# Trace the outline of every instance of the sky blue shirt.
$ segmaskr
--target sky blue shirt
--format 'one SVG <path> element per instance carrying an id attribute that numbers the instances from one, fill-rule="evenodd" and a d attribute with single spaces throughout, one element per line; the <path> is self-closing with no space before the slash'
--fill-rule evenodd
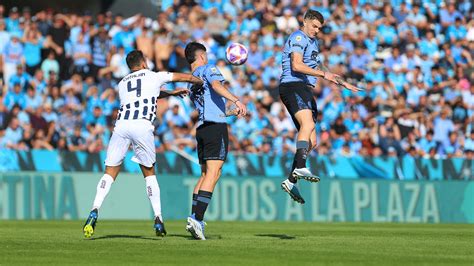
<path id="1" fill-rule="evenodd" d="M 212 82 L 215 81 L 223 82 L 224 80 L 222 75 L 215 65 L 208 64 L 199 67 L 194 70 L 193 75 L 202 79 L 204 82 L 203 86 L 190 86 L 190 97 L 199 113 L 198 120 L 198 126 L 207 120 L 207 122 L 226 123 L 225 111 L 226 109 L 226 99 L 218 94 L 212 87 Z"/>
<path id="2" fill-rule="evenodd" d="M 303 55 L 303 63 L 308 66 L 314 69 L 318 67 L 320 63 L 319 50 L 319 46 L 317 40 L 309 38 L 303 31 L 299 30 L 290 35 L 287 41 L 284 46 L 283 52 L 282 67 L 282 74 L 280 79 L 280 83 L 299 82 L 304 82 L 313 86 L 316 84 L 317 78 L 313 76 L 302 74 L 292 71 L 291 66 L 291 53 L 299 53 Z"/>

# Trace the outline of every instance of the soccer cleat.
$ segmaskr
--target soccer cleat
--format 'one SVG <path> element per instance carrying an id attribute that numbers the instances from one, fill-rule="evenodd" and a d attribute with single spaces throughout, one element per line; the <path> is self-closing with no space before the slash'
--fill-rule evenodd
<path id="1" fill-rule="evenodd" d="M 299 192 L 298 188 L 297 188 L 296 184 L 295 184 L 291 182 L 287 179 L 285 179 L 281 184 L 282 189 L 288 193 L 292 199 L 301 204 L 304 204 L 305 202 L 305 201 Z"/>
<path id="2" fill-rule="evenodd" d="M 188 224 L 186 227 L 186 230 L 191 233 L 191 234 L 195 239 L 200 240 L 206 240 L 204 233 L 205 222 L 201 221 L 196 220 L 194 214 L 190 216 L 189 216 L 187 220 Z"/>
<path id="3" fill-rule="evenodd" d="M 155 218 L 154 227 L 157 237 L 158 236 L 164 237 L 167 233 L 165 229 L 164 224 L 158 216 Z"/>
<path id="4" fill-rule="evenodd" d="M 298 179 L 303 179 L 310 182 L 319 182 L 320 180 L 321 179 L 317 176 L 311 173 L 311 171 L 307 168 L 297 168 L 292 172 L 292 176 Z"/>
<path id="5" fill-rule="evenodd" d="M 94 232 L 98 217 L 98 211 L 97 209 L 93 209 L 90 213 L 83 228 L 84 235 L 86 238 L 90 238 L 94 233 Z"/>

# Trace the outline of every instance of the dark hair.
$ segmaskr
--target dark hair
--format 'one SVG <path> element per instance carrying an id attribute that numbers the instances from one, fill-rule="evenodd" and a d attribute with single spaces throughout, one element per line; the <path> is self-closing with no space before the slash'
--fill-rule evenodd
<path id="1" fill-rule="evenodd" d="M 143 53 L 139 50 L 134 50 L 127 54 L 126 59 L 127 66 L 131 69 L 135 68 L 140 66 L 141 64 L 145 59 Z"/>
<path id="2" fill-rule="evenodd" d="M 205 46 L 203 44 L 196 42 L 191 42 L 187 44 L 185 48 L 185 57 L 188 63 L 191 64 L 196 60 L 196 52 L 200 50 L 204 51 L 205 52 L 207 51 Z"/>
<path id="3" fill-rule="evenodd" d="M 322 14 L 320 12 L 313 10 L 309 9 L 304 15 L 304 20 L 308 19 L 311 20 L 317 19 L 321 24 L 324 24 L 324 18 Z"/>

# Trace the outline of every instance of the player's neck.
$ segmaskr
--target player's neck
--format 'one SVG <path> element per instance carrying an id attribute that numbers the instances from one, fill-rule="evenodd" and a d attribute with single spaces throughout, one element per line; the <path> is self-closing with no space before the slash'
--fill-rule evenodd
<path id="1" fill-rule="evenodd" d="M 135 68 L 131 69 L 132 74 L 134 72 L 135 72 L 145 69 L 143 68 Z"/>
<path id="2" fill-rule="evenodd" d="M 306 29 L 303 25 L 303 28 L 302 26 L 300 30 L 307 36 L 307 37 L 311 39 L 309 36 L 309 35 L 306 31 Z"/>
<path id="3" fill-rule="evenodd" d="M 191 71 L 194 72 L 194 70 L 201 66 L 205 65 L 204 62 L 201 61 L 197 61 L 191 64 Z"/>

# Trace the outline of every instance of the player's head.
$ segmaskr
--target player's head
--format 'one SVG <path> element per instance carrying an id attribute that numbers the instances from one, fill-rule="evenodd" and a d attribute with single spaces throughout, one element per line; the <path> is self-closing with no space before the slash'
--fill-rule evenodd
<path id="1" fill-rule="evenodd" d="M 320 12 L 313 10 L 309 9 L 304 15 L 303 24 L 304 29 L 303 30 L 310 38 L 314 38 L 317 36 L 324 24 L 324 18 L 322 14 Z"/>
<path id="2" fill-rule="evenodd" d="M 128 66 L 130 70 L 134 71 L 148 68 L 145 57 L 144 57 L 143 53 L 139 50 L 134 50 L 127 54 L 126 59 L 127 66 Z"/>
<path id="3" fill-rule="evenodd" d="M 191 64 L 199 62 L 199 63 L 203 64 L 207 64 L 207 57 L 206 48 L 203 44 L 196 42 L 191 42 L 186 45 L 185 50 L 185 57 L 188 63 Z"/>

